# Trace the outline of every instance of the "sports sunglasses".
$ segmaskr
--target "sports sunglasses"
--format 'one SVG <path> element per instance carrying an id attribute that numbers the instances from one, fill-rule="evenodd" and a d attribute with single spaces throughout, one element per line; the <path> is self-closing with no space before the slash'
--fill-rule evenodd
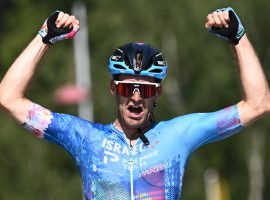
<path id="1" fill-rule="evenodd" d="M 127 98 L 130 97 L 137 91 L 141 97 L 142 98 L 149 98 L 156 95 L 157 93 L 157 88 L 160 87 L 161 84 L 155 83 L 134 82 L 124 81 L 115 81 L 114 79 L 114 83 L 117 87 L 117 93 L 122 96 Z"/>

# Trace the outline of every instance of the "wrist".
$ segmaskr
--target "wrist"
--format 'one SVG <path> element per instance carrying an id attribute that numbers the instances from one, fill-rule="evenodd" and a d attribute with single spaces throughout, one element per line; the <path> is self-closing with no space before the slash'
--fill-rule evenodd
<path id="1" fill-rule="evenodd" d="M 44 43 L 42 40 L 43 39 L 40 34 L 37 34 L 34 39 L 33 42 L 34 42 L 39 46 L 43 48 L 48 48 L 50 45 Z"/>
<path id="2" fill-rule="evenodd" d="M 238 43 L 239 44 L 233 45 L 237 48 L 239 48 L 243 46 L 243 47 L 247 45 L 248 43 L 249 45 L 249 41 L 247 36 L 246 33 L 241 37 L 241 38 Z"/>

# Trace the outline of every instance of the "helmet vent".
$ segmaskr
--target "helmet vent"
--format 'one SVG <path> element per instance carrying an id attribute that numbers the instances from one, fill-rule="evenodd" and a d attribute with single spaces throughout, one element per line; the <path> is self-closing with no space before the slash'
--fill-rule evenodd
<path id="1" fill-rule="evenodd" d="M 148 68 L 149 68 L 153 65 L 154 59 L 152 57 L 148 62 L 146 66 Z"/>
<path id="2" fill-rule="evenodd" d="M 126 68 L 119 64 L 114 64 L 114 67 L 118 69 L 126 69 Z"/>
<path id="3" fill-rule="evenodd" d="M 150 70 L 149 72 L 154 73 L 161 73 L 163 71 L 160 69 L 152 69 L 154 70 Z"/>
<path id="4" fill-rule="evenodd" d="M 127 55 L 124 55 L 124 59 L 125 65 L 126 65 L 130 67 L 130 61 Z"/>
<path id="5" fill-rule="evenodd" d="M 136 71 L 141 71 L 143 56 L 142 51 L 138 51 L 136 54 L 135 58 L 134 69 Z"/>

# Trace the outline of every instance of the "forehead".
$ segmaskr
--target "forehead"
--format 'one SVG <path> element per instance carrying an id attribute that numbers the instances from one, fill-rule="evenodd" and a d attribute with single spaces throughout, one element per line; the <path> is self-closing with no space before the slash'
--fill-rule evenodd
<path id="1" fill-rule="evenodd" d="M 139 82 L 137 81 L 142 82 L 149 82 L 154 83 L 155 81 L 156 80 L 152 77 L 145 76 L 141 76 L 131 75 L 126 74 L 124 75 L 119 75 L 118 80 L 123 81 L 130 81 Z"/>

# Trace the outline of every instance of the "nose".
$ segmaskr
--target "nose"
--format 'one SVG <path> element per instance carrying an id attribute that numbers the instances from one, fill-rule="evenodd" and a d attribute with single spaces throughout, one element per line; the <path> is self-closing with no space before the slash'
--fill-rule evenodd
<path id="1" fill-rule="evenodd" d="M 141 100 L 140 91 L 138 89 L 134 89 L 133 93 L 131 97 L 132 100 L 135 101 L 140 101 Z"/>

